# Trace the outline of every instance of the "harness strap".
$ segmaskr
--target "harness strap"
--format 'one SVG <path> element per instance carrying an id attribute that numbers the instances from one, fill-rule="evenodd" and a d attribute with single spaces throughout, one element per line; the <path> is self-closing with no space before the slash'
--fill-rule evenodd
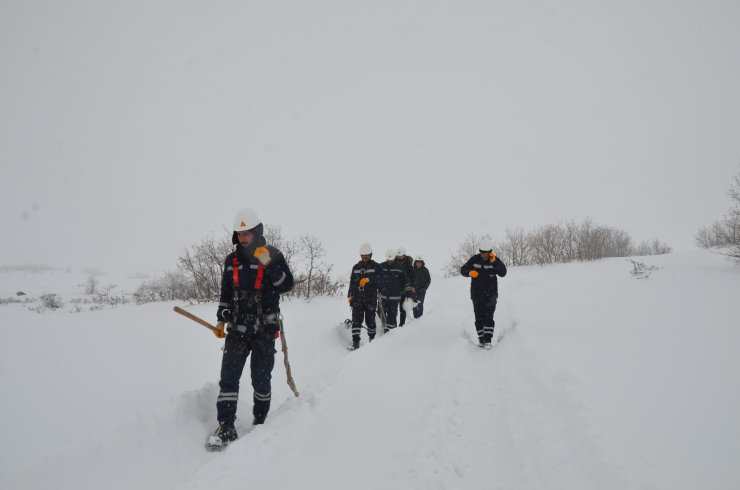
<path id="1" fill-rule="evenodd" d="M 234 254 L 233 261 L 233 286 L 236 291 L 239 287 L 239 273 L 238 269 L 239 263 L 238 258 L 236 254 Z"/>
<path id="2" fill-rule="evenodd" d="M 264 267 L 262 263 L 260 263 L 258 268 L 257 275 L 254 286 L 256 290 L 260 291 L 262 289 L 262 285 L 264 273 Z"/>

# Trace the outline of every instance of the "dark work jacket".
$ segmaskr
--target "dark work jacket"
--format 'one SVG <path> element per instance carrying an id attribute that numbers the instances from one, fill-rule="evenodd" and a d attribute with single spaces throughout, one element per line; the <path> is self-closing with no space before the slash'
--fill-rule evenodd
<path id="1" fill-rule="evenodd" d="M 476 254 L 469 259 L 460 269 L 461 275 L 468 277 L 471 270 L 476 270 L 479 274 L 477 278 L 470 278 L 471 282 L 470 292 L 472 301 L 480 301 L 489 299 L 498 296 L 498 291 L 497 276 L 504 277 L 507 272 L 506 266 L 501 259 L 497 257 L 493 263 L 488 262 L 484 263 L 481 254 Z"/>
<path id="2" fill-rule="evenodd" d="M 219 321 L 228 321 L 221 316 L 224 309 L 228 309 L 233 313 L 238 301 L 239 318 L 234 319 L 239 323 L 243 323 L 245 315 L 258 315 L 257 304 L 255 300 L 256 284 L 260 263 L 252 254 L 254 247 L 250 247 L 249 252 L 242 245 L 238 245 L 236 251 L 228 255 L 225 259 L 217 317 Z M 264 268 L 261 293 L 262 314 L 279 312 L 280 294 L 290 291 L 294 284 L 294 279 L 281 252 L 275 247 L 267 246 L 271 257 L 271 262 Z M 236 300 L 234 292 L 234 267 L 233 260 L 236 255 L 238 262 L 238 271 L 240 298 Z"/>
<path id="3" fill-rule="evenodd" d="M 349 284 L 348 297 L 357 298 L 361 296 L 368 298 L 375 298 L 379 289 L 381 277 L 380 270 L 380 264 L 370 259 L 367 263 L 361 261 L 353 266 Z M 367 278 L 369 281 L 366 286 L 362 287 L 358 284 L 362 278 Z"/>
<path id="4" fill-rule="evenodd" d="M 429 271 L 424 264 L 419 268 L 414 267 L 415 276 L 416 292 L 422 292 L 427 290 L 431 282 L 431 279 Z"/>
<path id="5" fill-rule="evenodd" d="M 403 293 L 410 293 L 410 286 L 406 273 L 400 264 L 394 260 L 389 264 L 387 261 L 380 264 L 381 278 L 381 283 L 380 290 L 381 294 L 384 299 L 400 300 Z"/>
<path id="6" fill-rule="evenodd" d="M 403 261 L 399 261 L 398 259 L 394 259 L 394 262 L 403 269 L 407 276 L 411 287 L 415 287 L 415 278 L 416 278 L 414 270 L 414 261 L 412 257 L 407 255 Z"/>

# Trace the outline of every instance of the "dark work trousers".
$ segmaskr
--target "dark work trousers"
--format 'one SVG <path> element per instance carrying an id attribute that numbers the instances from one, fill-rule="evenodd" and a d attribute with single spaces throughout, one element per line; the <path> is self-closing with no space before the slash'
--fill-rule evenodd
<path id="1" fill-rule="evenodd" d="M 403 326 L 405 325 L 406 317 L 407 314 L 405 308 L 403 307 L 404 303 L 404 301 L 408 298 L 414 299 L 414 295 L 412 293 L 408 293 L 401 296 L 401 299 L 399 303 L 400 317 L 399 326 Z"/>
<path id="2" fill-rule="evenodd" d="M 399 304 L 398 300 L 383 299 L 383 309 L 385 313 L 386 323 L 387 328 L 390 329 L 396 328 L 397 324 L 397 315 Z"/>
<path id="3" fill-rule="evenodd" d="M 232 329 L 226 336 L 222 360 L 220 387 L 220 391 L 217 401 L 217 410 L 219 422 L 234 420 L 236 416 L 240 380 L 248 355 L 252 354 L 250 362 L 251 379 L 253 390 L 253 416 L 264 418 L 270 410 L 271 390 L 271 376 L 276 352 L 274 334 L 263 331 L 247 335 Z"/>
<path id="4" fill-rule="evenodd" d="M 404 308 L 403 307 L 404 301 L 407 297 L 405 295 L 401 295 L 401 299 L 399 302 L 400 318 L 398 326 L 404 326 L 406 318 L 406 312 Z"/>
<path id="5" fill-rule="evenodd" d="M 490 343 L 492 339 L 495 325 L 494 319 L 493 319 L 497 301 L 496 295 L 478 300 L 473 300 L 473 304 L 475 317 L 475 326 L 480 343 Z"/>
<path id="6" fill-rule="evenodd" d="M 369 339 L 373 340 L 376 334 L 376 328 L 375 317 L 377 302 L 376 297 L 371 298 L 357 297 L 353 299 L 352 310 L 352 336 L 353 342 L 359 342 L 363 320 L 365 321 Z"/>
<path id="7" fill-rule="evenodd" d="M 417 305 L 414 307 L 413 312 L 414 318 L 420 318 L 423 314 L 423 304 L 426 292 L 427 291 L 417 291 L 416 296 Z"/>

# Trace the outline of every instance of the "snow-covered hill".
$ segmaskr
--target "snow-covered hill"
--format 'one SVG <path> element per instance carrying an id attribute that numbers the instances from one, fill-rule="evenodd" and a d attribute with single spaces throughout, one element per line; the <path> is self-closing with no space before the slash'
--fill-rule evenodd
<path id="1" fill-rule="evenodd" d="M 349 333 L 340 322 L 350 314 L 343 298 L 285 302 L 283 307 L 292 368 L 301 396 L 295 399 L 287 386 L 280 353 L 273 378 L 273 408 L 265 426 L 249 427 L 250 395 L 243 396 L 237 425 L 242 437 L 221 455 L 203 451 L 204 438 L 214 427 L 221 342 L 203 328 L 172 312 L 172 304 L 129 305 L 87 313 L 33 313 L 19 305 L 0 306 L 0 394 L 0 432 L 5 443 L 0 448 L 0 489 L 241 489 L 250 487 L 350 489 L 646 489 L 740 488 L 740 393 L 736 299 L 740 296 L 740 269 L 707 252 L 689 252 L 637 259 L 663 268 L 642 281 L 630 276 L 631 264 L 623 259 L 546 267 L 514 268 L 502 279 L 496 331 L 500 340 L 490 353 L 475 347 L 467 280 L 433 278 L 424 317 L 371 343 L 348 353 Z M 212 321 L 215 305 L 196 305 L 188 309 Z M 0 274 L 2 290 L 12 291 L 11 274 Z M 243 391 L 252 394 L 245 374 Z"/>

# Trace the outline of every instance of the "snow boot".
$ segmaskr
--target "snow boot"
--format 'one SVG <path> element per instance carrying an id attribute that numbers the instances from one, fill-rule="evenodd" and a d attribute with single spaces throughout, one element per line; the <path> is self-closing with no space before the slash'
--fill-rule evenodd
<path id="1" fill-rule="evenodd" d="M 266 419 L 266 415 L 255 415 L 253 421 L 253 425 L 260 425 L 264 424 Z"/>
<path id="2" fill-rule="evenodd" d="M 207 451 L 221 451 L 227 447 L 229 443 L 237 439 L 238 435 L 233 421 L 220 421 L 219 426 L 209 438 L 206 444 Z"/>

